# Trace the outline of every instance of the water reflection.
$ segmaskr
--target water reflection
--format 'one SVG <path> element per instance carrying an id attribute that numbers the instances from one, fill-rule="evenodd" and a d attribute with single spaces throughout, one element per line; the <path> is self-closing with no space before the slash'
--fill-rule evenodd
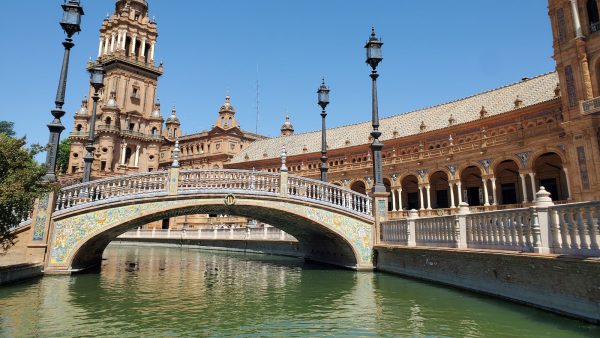
<path id="1" fill-rule="evenodd" d="M 302 260 L 282 257 L 199 251 L 187 248 L 147 247 L 108 247 L 100 274 L 86 274 L 69 277 L 50 277 L 21 285 L 0 288 L 0 318 L 2 322 L 1 336 L 219 336 L 243 335 L 252 336 L 310 336 L 321 335 L 344 336 L 416 336 L 431 335 L 475 337 L 490 336 L 598 336 L 600 332 L 596 327 L 520 306 L 449 289 L 384 274 L 360 273 L 316 265 L 305 265 Z"/>

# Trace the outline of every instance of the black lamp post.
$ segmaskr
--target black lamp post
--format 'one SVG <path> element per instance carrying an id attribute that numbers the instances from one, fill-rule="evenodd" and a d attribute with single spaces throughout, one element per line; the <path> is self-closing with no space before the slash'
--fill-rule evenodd
<path id="1" fill-rule="evenodd" d="M 56 160 L 60 138 L 60 133 L 65 129 L 60 120 L 61 117 L 65 115 L 63 109 L 67 79 L 70 51 L 74 45 L 71 38 L 76 33 L 81 31 L 80 27 L 81 17 L 85 13 L 80 5 L 79 0 L 69 0 L 62 5 L 63 11 L 63 17 L 60 23 L 61 27 L 68 36 L 63 43 L 64 51 L 63 62 L 55 102 L 55 107 L 51 112 L 54 118 L 52 122 L 47 125 L 50 133 L 49 140 L 49 148 L 47 152 L 46 161 L 47 171 L 44 180 L 51 182 L 56 181 L 55 168 L 56 164 Z"/>
<path id="2" fill-rule="evenodd" d="M 318 104 L 322 109 L 321 115 L 322 119 L 322 143 L 321 156 L 320 160 L 322 161 L 320 168 L 321 175 L 320 180 L 327 183 L 327 170 L 328 172 L 327 163 L 327 152 L 326 129 L 326 112 L 325 108 L 329 103 L 329 95 L 330 89 L 325 85 L 324 78 L 317 92 L 318 94 Z"/>
<path id="3" fill-rule="evenodd" d="M 95 127 L 97 104 L 100 97 L 98 92 L 103 86 L 104 74 L 104 70 L 102 66 L 97 66 L 90 69 L 90 84 L 94 89 L 92 114 L 89 124 L 89 131 L 86 146 L 87 153 L 84 159 L 84 171 L 83 182 L 89 182 L 91 178 L 91 172 L 94 155 Z"/>
<path id="4" fill-rule="evenodd" d="M 370 65 L 372 69 L 370 76 L 372 80 L 372 123 L 373 131 L 369 134 L 373 137 L 373 141 L 371 145 L 373 156 L 373 170 L 374 182 L 373 193 L 386 192 L 386 190 L 382 180 L 382 163 L 381 152 L 383 145 L 379 140 L 381 133 L 379 130 L 378 105 L 376 80 L 379 76 L 376 70 L 377 67 L 383 58 L 382 57 L 381 46 L 384 44 L 376 37 L 374 29 L 372 27 L 372 32 L 368 41 L 365 46 L 367 53 L 366 63 Z"/>

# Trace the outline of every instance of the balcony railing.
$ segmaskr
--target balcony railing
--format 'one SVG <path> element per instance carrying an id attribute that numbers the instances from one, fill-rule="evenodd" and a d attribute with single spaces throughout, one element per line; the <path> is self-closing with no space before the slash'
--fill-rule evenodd
<path id="1" fill-rule="evenodd" d="M 591 114 L 600 111 L 600 97 L 596 97 L 596 98 L 590 100 L 584 101 L 581 104 L 581 114 L 584 115 Z"/>

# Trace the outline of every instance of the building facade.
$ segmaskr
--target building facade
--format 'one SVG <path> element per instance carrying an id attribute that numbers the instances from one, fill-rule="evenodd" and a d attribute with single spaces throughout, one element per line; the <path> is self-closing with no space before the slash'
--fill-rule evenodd
<path id="1" fill-rule="evenodd" d="M 452 214 L 462 202 L 478 209 L 490 210 L 531 204 L 541 185 L 548 190 L 555 201 L 583 201 L 600 199 L 600 16 L 596 0 L 548 0 L 553 36 L 555 71 L 451 102 L 381 119 L 379 128 L 382 133 L 384 183 L 389 194 L 389 211 L 392 218 L 406 217 L 408 209 L 418 209 L 422 215 Z M 269 139 L 240 129 L 229 96 L 219 110 L 216 122 L 209 130 L 184 136 L 174 108 L 163 126 L 159 103 L 155 96 L 157 82 L 164 69 L 154 66 L 154 49 L 157 35 L 155 23 L 148 19 L 148 4 L 141 0 L 118 0 L 114 15 L 102 24 L 98 59 L 88 66 L 104 65 L 107 71 L 97 128 L 94 177 L 164 169 L 172 162 L 171 153 L 177 138 L 182 151 L 180 161 L 182 168 L 222 168 L 262 170 L 274 172 L 279 170 L 281 148 L 286 146 L 288 167 L 291 174 L 319 178 L 321 132 L 296 133 L 288 116 L 281 128 L 281 136 Z M 371 122 L 364 122 L 327 130 L 329 181 L 362 193 L 369 193 L 373 183 L 370 144 Z M 83 167 L 84 145 L 91 104 L 85 100 L 81 109 L 75 116 L 75 129 L 71 135 L 72 145 L 70 173 L 80 173 Z M 194 222 L 215 223 L 207 216 L 192 216 L 174 223 L 185 224 L 196 218 Z"/>

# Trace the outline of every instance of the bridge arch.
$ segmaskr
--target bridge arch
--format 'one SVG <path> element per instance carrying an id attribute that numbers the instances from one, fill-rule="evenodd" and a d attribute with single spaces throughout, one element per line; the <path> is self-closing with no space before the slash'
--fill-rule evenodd
<path id="1" fill-rule="evenodd" d="M 227 170 L 211 171 L 209 176 L 231 186 L 227 189 L 215 181 L 209 182 L 215 189 L 190 189 L 190 175 L 184 175 L 187 183 L 181 184 L 175 194 L 169 194 L 165 191 L 90 200 L 86 203 L 71 205 L 70 199 L 77 200 L 81 194 L 76 192 L 70 192 L 65 200 L 63 191 L 59 198 L 57 209 L 52 218 L 50 240 L 46 267 L 46 271 L 74 271 L 84 269 L 100 263 L 104 248 L 121 233 L 147 223 L 169 217 L 201 213 L 237 215 L 255 219 L 280 228 L 298 239 L 301 250 L 308 259 L 356 269 L 372 269 L 371 255 L 372 251 L 372 217 L 370 213 L 368 200 L 349 190 L 317 181 L 291 176 L 283 186 L 290 194 L 275 191 L 263 182 L 264 190 L 257 189 L 258 182 L 264 181 L 260 173 L 246 173 L 257 180 L 250 185 L 253 190 L 233 189 L 236 180 L 224 174 Z M 92 181 L 84 189 L 88 194 L 92 191 L 97 196 L 102 196 L 102 182 L 93 187 Z M 228 195 L 235 196 L 235 203 L 225 202 Z M 278 177 L 283 178 L 288 175 L 268 174 L 270 178 Z M 68 205 L 67 209 L 61 209 L 61 205 Z M 354 206 L 348 209 L 339 206 Z M 194 173 L 208 172 L 195 170 Z M 163 190 L 169 190 L 168 184 Z M 138 187 L 143 184 L 132 185 Z"/>

